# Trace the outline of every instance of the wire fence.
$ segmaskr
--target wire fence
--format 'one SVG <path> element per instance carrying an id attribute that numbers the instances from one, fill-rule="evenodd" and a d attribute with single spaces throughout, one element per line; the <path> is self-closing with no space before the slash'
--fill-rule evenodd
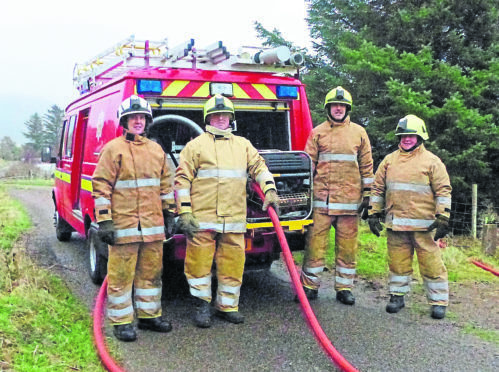
<path id="1" fill-rule="evenodd" d="M 450 225 L 451 230 L 453 235 L 472 235 L 473 215 L 473 210 L 472 203 L 468 203 L 452 202 Z M 491 205 L 477 204 L 476 225 L 477 237 L 481 236 L 481 232 L 484 224 L 491 223 L 499 223 L 499 207 L 495 207 Z"/>

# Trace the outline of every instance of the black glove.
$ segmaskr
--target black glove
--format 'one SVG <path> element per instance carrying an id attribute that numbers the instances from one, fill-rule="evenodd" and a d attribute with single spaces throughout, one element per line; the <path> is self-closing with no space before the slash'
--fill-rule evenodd
<path id="1" fill-rule="evenodd" d="M 115 244 L 116 236 L 116 231 L 114 227 L 114 224 L 112 220 L 107 220 L 98 223 L 99 227 L 98 233 L 98 237 L 105 243 L 109 245 L 113 245 Z"/>
<path id="2" fill-rule="evenodd" d="M 368 218 L 368 217 L 369 197 L 364 197 L 361 203 L 358 208 L 357 213 L 361 216 L 362 220 L 367 220 Z"/>
<path id="3" fill-rule="evenodd" d="M 379 213 L 373 213 L 375 214 L 370 215 L 368 219 L 369 226 L 372 233 L 378 237 L 380 236 L 380 232 L 383 230 L 383 226 L 381 224 L 381 214 Z"/>
<path id="4" fill-rule="evenodd" d="M 269 189 L 265 194 L 264 202 L 262 208 L 263 211 L 267 211 L 268 207 L 268 206 L 272 206 L 278 216 L 279 214 L 279 197 L 277 193 L 274 189 Z"/>
<path id="5" fill-rule="evenodd" d="M 187 235 L 188 239 L 192 240 L 194 236 L 198 231 L 199 229 L 199 225 L 196 220 L 192 214 L 192 213 L 187 212 L 189 213 L 184 213 L 180 215 L 178 223 L 180 229 Z"/>
<path id="6" fill-rule="evenodd" d="M 434 237 L 434 241 L 436 241 L 440 239 L 445 237 L 448 234 L 449 230 L 449 218 L 440 214 L 436 216 L 436 220 L 428 227 L 428 231 L 433 231 L 436 227 L 436 232 Z"/>
<path id="7" fill-rule="evenodd" d="M 175 229 L 175 213 L 171 212 L 164 208 L 163 212 L 163 216 L 165 229 L 165 232 L 168 236 L 172 235 Z"/>

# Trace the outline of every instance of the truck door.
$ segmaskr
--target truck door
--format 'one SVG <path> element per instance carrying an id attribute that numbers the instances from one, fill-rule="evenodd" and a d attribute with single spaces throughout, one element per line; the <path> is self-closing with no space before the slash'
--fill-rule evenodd
<path id="1" fill-rule="evenodd" d="M 61 139 L 61 144 L 59 150 L 59 161 L 57 165 L 56 177 L 57 201 L 59 214 L 67 221 L 71 211 L 70 204 L 71 174 L 71 170 L 73 155 L 73 141 L 77 115 L 72 115 L 64 121 Z"/>

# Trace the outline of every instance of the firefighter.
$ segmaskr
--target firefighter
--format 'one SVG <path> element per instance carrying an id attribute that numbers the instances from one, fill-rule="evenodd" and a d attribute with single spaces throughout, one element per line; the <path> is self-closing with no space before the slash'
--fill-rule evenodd
<path id="1" fill-rule="evenodd" d="M 335 262 L 336 270 L 335 281 L 336 299 L 345 305 L 352 305 L 356 302 L 352 292 L 356 270 L 356 263 L 358 227 L 358 214 L 367 220 L 367 210 L 373 177 L 373 163 L 369 138 L 364 128 L 352 122 L 349 115 L 352 109 L 352 98 L 349 92 L 340 86 L 329 91 L 325 98 L 324 107 L 328 120 L 314 128 L 307 141 L 305 151 L 311 156 L 314 169 L 314 179 L 313 183 L 314 197 L 313 225 L 307 235 L 304 260 L 301 275 L 301 282 L 308 299 L 312 300 L 317 298 L 320 281 L 318 274 L 323 271 L 325 264 L 325 253 L 329 246 L 329 235 L 332 225 L 335 230 Z"/>
<path id="2" fill-rule="evenodd" d="M 413 255 L 416 250 L 420 270 L 432 310 L 431 316 L 436 319 L 444 319 L 449 296 L 447 271 L 442 259 L 440 249 L 436 241 L 446 236 L 448 232 L 448 225 L 451 203 L 451 187 L 449 177 L 445 166 L 439 158 L 425 148 L 423 142 L 429 138 L 424 121 L 416 116 L 408 115 L 398 122 L 395 133 L 400 138 L 399 149 L 385 157 L 376 172 L 370 204 L 369 215 L 369 227 L 376 236 L 380 236 L 382 215 L 386 215 L 384 222 L 387 229 L 388 258 L 390 271 L 389 284 L 390 300 L 386 307 L 387 313 L 397 313 L 405 306 L 404 296 L 410 289 Z"/>
<path id="3" fill-rule="evenodd" d="M 221 95 L 216 95 L 207 100 L 204 106 L 205 133 L 190 141 L 181 152 L 175 178 L 175 194 L 179 216 L 178 227 L 186 233 L 187 243 L 184 271 L 189 285 L 191 295 L 196 299 L 197 310 L 194 316 L 194 324 L 201 328 L 211 327 L 211 315 L 210 304 L 212 299 L 211 278 L 213 258 L 215 257 L 216 273 L 218 284 L 215 303 L 215 315 L 229 322 L 236 324 L 244 322 L 244 317 L 239 311 L 239 298 L 245 260 L 245 247 L 244 234 L 246 230 L 246 192 L 247 174 L 259 184 L 265 194 L 263 211 L 271 204 L 277 211 L 279 200 L 273 178 L 266 165 L 264 160 L 248 140 L 232 133 L 231 122 L 235 120 L 234 104 L 227 98 Z"/>
<path id="4" fill-rule="evenodd" d="M 98 236 L 109 245 L 108 270 L 108 317 L 113 325 L 113 333 L 120 341 L 134 341 L 137 336 L 132 323 L 134 319 L 134 309 L 132 303 L 132 286 L 134 286 L 135 304 L 138 320 L 138 328 L 160 332 L 169 332 L 172 328 L 169 321 L 162 319 L 161 297 L 162 289 L 162 267 L 163 241 L 165 237 L 165 226 L 172 226 L 174 219 L 175 204 L 172 186 L 172 173 L 168 167 L 166 155 L 158 144 L 142 136 L 147 125 L 152 122 L 152 112 L 149 103 L 142 98 L 132 95 L 121 103 L 118 110 L 119 123 L 124 129 L 124 135 L 116 138 L 106 144 L 102 150 L 92 179 L 93 195 L 95 200 L 96 218 L 99 225 Z"/>

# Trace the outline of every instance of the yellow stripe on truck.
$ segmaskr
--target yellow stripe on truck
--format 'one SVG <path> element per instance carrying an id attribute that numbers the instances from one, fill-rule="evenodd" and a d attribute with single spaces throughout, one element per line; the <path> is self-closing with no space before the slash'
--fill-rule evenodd
<path id="1" fill-rule="evenodd" d="M 275 99 L 277 98 L 275 94 L 264 84 L 252 84 L 253 87 L 261 94 L 263 98 L 268 99 Z"/>
<path id="2" fill-rule="evenodd" d="M 166 87 L 162 93 L 162 95 L 167 96 L 177 96 L 179 92 L 183 90 L 189 83 L 189 81 L 179 80 L 175 80 L 170 84 Z"/>
<path id="3" fill-rule="evenodd" d="M 309 220 L 287 221 L 282 221 L 281 220 L 280 225 L 284 227 L 287 227 L 289 231 L 303 230 L 304 227 L 313 223 L 313 220 Z M 247 229 L 265 228 L 272 227 L 274 227 L 273 226 L 272 222 L 262 222 L 260 223 L 248 223 L 247 225 Z"/>

